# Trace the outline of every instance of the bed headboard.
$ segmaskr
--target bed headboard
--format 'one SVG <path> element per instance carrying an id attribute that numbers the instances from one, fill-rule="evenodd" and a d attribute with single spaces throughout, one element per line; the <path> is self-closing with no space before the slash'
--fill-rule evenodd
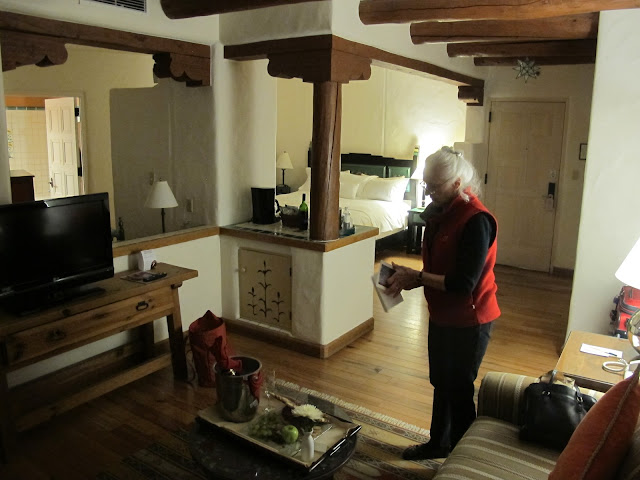
<path id="1" fill-rule="evenodd" d="M 348 170 L 354 174 L 375 175 L 382 178 L 400 177 L 410 178 L 417 167 L 417 159 L 407 160 L 362 153 L 346 153 L 341 155 L 341 171 Z M 411 201 L 411 207 L 417 206 L 417 192 L 419 180 L 411 179 L 408 183 L 404 198 Z M 311 149 L 308 150 L 308 166 L 311 166 Z"/>
<path id="2" fill-rule="evenodd" d="M 361 153 L 347 153 L 341 155 L 341 170 L 349 170 L 355 174 L 377 175 L 382 178 L 386 178 L 402 176 L 409 179 L 417 167 L 417 160 L 406 160 Z"/>

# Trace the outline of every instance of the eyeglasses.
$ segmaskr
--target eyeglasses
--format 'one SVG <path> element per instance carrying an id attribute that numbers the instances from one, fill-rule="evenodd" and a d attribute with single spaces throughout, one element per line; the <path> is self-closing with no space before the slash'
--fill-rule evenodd
<path id="1" fill-rule="evenodd" d="M 438 184 L 433 184 L 422 181 L 420 181 L 419 185 L 424 188 L 425 192 L 425 194 L 430 194 L 434 193 L 449 182 L 448 180 Z"/>

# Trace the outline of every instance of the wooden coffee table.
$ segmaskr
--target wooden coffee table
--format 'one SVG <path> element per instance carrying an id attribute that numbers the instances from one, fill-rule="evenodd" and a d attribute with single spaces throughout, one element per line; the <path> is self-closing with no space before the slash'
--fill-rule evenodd
<path id="1" fill-rule="evenodd" d="M 576 383 L 579 387 L 604 392 L 623 379 L 622 373 L 613 373 L 605 371 L 602 366 L 604 361 L 616 360 L 615 357 L 606 357 L 585 353 L 580 351 L 583 343 L 622 351 L 624 360 L 630 361 L 635 358 L 638 354 L 628 340 L 605 335 L 579 331 L 572 331 L 563 349 L 555 369 L 575 379 Z"/>

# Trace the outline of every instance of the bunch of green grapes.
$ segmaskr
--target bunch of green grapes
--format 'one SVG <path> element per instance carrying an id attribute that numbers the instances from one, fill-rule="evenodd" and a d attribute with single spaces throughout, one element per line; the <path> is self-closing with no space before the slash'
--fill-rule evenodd
<path id="1" fill-rule="evenodd" d="M 249 434 L 254 437 L 266 440 L 282 441 L 280 432 L 283 424 L 280 416 L 276 411 L 271 411 L 265 413 L 257 418 L 249 427 Z"/>

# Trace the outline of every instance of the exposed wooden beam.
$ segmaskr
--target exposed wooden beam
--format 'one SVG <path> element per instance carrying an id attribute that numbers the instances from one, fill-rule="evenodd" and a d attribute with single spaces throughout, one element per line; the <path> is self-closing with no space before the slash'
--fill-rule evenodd
<path id="1" fill-rule="evenodd" d="M 595 56 L 590 56 L 564 57 L 560 56 L 558 57 L 529 57 L 535 60 L 536 64 L 543 66 L 544 65 L 567 65 L 590 64 L 595 64 Z M 476 66 L 516 66 L 518 61 L 524 59 L 521 57 L 478 57 L 473 59 Z"/>
<path id="2" fill-rule="evenodd" d="M 597 38 L 599 13 L 585 14 L 550 18 L 546 19 L 518 20 L 511 21 L 501 20 L 485 20 L 454 22 L 425 22 L 412 24 L 410 28 L 411 38 L 414 44 L 431 43 L 444 43 L 480 41 L 517 40 L 530 40 L 543 39 L 547 40 L 562 39 L 592 39 Z"/>
<path id="3" fill-rule="evenodd" d="M 321 0 L 161 0 L 160 2 L 163 10 L 167 17 L 173 19 L 177 19 L 211 15 L 239 11 L 243 11 L 267 7 L 282 5 L 286 5 L 316 1 Z"/>
<path id="4" fill-rule="evenodd" d="M 596 56 L 596 40 L 570 40 L 565 41 L 526 42 L 516 43 L 473 43 L 447 44 L 447 52 L 450 57 L 515 57 L 520 58 L 527 57 L 531 58 L 544 57 Z"/>
<path id="5" fill-rule="evenodd" d="M 462 74 L 425 62 L 398 55 L 365 45 L 347 40 L 331 35 L 313 36 L 274 40 L 237 45 L 226 45 L 224 51 L 224 55 L 226 59 L 240 60 L 271 59 L 279 55 L 297 55 L 297 61 L 305 63 L 310 61 L 304 57 L 316 55 L 316 51 L 327 51 L 340 52 L 364 59 L 369 59 L 373 63 L 385 66 L 393 66 L 419 73 L 426 77 L 441 80 L 454 85 L 485 85 L 483 80 Z M 285 71 L 281 71 L 279 76 L 287 76 Z M 290 76 L 296 77 L 299 76 L 292 71 Z M 296 57 L 290 57 L 289 63 Z"/>
<path id="6" fill-rule="evenodd" d="M 640 0 L 486 0 L 482 1 L 476 0 L 361 0 L 359 7 L 360 20 L 365 24 L 406 23 L 429 21 L 484 20 L 516 20 L 542 18 L 571 15 L 610 10 L 636 8 L 640 7 Z"/>

